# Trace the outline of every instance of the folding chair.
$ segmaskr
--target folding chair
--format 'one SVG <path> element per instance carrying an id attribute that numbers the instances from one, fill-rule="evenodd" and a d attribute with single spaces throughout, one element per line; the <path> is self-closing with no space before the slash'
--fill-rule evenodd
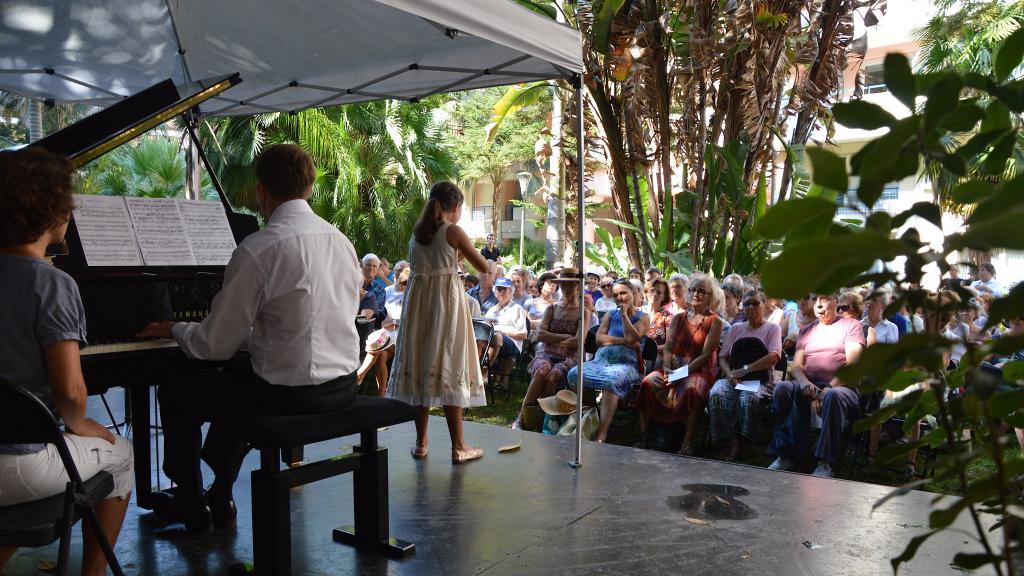
<path id="1" fill-rule="evenodd" d="M 55 445 L 69 477 L 65 492 L 42 499 L 9 506 L 0 507 L 0 547 L 39 547 L 47 545 L 59 539 L 57 575 L 68 574 L 72 526 L 84 515 L 93 531 L 111 569 L 116 576 L 122 576 L 123 572 L 112 549 L 103 532 L 93 507 L 114 490 L 113 476 L 107 472 L 101 472 L 83 482 L 71 456 L 60 427 L 48 408 L 32 392 L 0 379 L 0 443 L 39 443 Z"/>
<path id="2" fill-rule="evenodd" d="M 480 363 L 481 369 L 487 369 L 487 373 L 485 385 L 485 392 L 488 396 L 488 402 L 493 401 L 493 392 L 491 380 L 492 375 L 488 362 L 489 352 L 494 331 L 493 325 L 483 320 L 473 319 L 474 336 L 476 341 L 485 342 L 484 347 L 480 355 Z"/>

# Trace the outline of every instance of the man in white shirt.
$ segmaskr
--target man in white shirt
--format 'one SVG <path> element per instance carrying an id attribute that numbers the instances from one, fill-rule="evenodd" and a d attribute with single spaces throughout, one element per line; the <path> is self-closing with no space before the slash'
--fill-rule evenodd
<path id="1" fill-rule="evenodd" d="M 979 265 L 978 270 L 979 279 L 971 283 L 970 287 L 981 292 L 987 292 L 991 293 L 998 298 L 1005 296 L 1006 292 L 1005 288 L 995 279 L 996 272 L 993 263 L 986 262 Z"/>
<path id="2" fill-rule="evenodd" d="M 160 386 L 160 399 L 166 451 L 163 469 L 178 486 L 174 499 L 156 511 L 167 520 L 184 523 L 189 531 L 206 531 L 212 522 L 219 526 L 233 524 L 235 513 L 231 490 L 247 449 L 217 418 L 232 414 L 309 414 L 343 409 L 353 402 L 356 392 L 355 373 L 359 365 L 359 344 L 354 320 L 357 313 L 361 278 L 358 258 L 351 242 L 334 227 L 314 214 L 307 202 L 315 176 L 313 163 L 300 146 L 278 144 L 265 150 L 256 163 L 258 199 L 267 223 L 266 228 L 247 237 L 235 250 L 225 270 L 222 289 L 213 300 L 209 316 L 202 323 L 150 323 L 139 336 L 174 337 L 187 357 L 203 360 L 228 360 L 246 344 L 252 364 L 233 377 L 220 377 L 218 381 L 180 382 Z M 215 480 L 204 500 L 200 467 L 201 425 L 212 422 L 202 455 L 215 474 Z"/>
<path id="3" fill-rule="evenodd" d="M 499 302 L 486 312 L 485 318 L 493 324 L 494 329 L 488 365 L 493 365 L 497 359 L 501 359 L 502 363 L 499 375 L 498 388 L 506 387 L 508 378 L 516 359 L 520 356 L 524 342 L 528 335 L 528 314 L 524 308 L 512 300 L 513 287 L 510 278 L 500 278 L 495 281 L 494 290 Z"/>

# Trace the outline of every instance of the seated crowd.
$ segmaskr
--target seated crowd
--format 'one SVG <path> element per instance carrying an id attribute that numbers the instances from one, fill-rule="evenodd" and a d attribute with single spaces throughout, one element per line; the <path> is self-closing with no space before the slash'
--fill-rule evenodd
<path id="1" fill-rule="evenodd" d="M 920 309 L 886 314 L 893 297 L 888 288 L 845 289 L 832 294 L 814 294 L 789 302 L 764 294 L 756 277 L 728 276 L 721 282 L 705 273 L 673 274 L 663 279 L 660 269 L 631 269 L 622 278 L 614 270 L 590 269 L 584 275 L 584 326 L 580 327 L 574 268 L 554 270 L 534 279 L 528 268 L 514 268 L 507 279 L 493 266 L 472 278 L 476 284 L 466 293 L 486 311 L 485 318 L 493 324 L 495 336 L 488 344 L 497 389 L 507 389 L 509 371 L 522 354 L 529 383 L 513 428 L 554 430 L 540 420 L 565 417 L 563 413 L 540 413 L 543 402 L 562 390 L 574 390 L 579 372 L 583 373 L 584 405 L 599 405 L 595 441 L 605 442 L 616 413 L 624 405 L 637 414 L 641 436 L 638 446 L 646 446 L 652 430 L 678 429 L 678 453 L 686 455 L 694 453 L 695 437 L 704 438 L 722 460 L 735 460 L 744 441 L 766 444 L 768 453 L 775 457 L 769 469 L 792 470 L 801 455 L 812 453 L 817 463 L 813 475 L 833 476 L 850 422 L 879 401 L 862 397 L 855 383 L 842 382 L 836 375 L 840 368 L 857 360 L 865 346 L 896 343 L 904 334 L 932 330 L 955 342 L 948 364 L 955 367 L 968 348 L 1005 331 L 1024 331 L 1024 319 L 998 329 L 985 329 L 987 306 L 1005 290 L 995 279 L 994 266 L 983 263 L 974 282 L 959 279 L 955 265 L 943 287 L 961 287 L 973 296 L 960 313 L 927 322 Z M 520 285 L 537 288 L 519 304 L 515 295 Z M 577 355 L 580 337 L 590 342 L 582 365 Z M 878 451 L 879 429 L 871 433 L 870 454 Z M 902 394 L 882 394 L 881 405 L 896 401 Z M 907 473 L 913 473 L 915 453 L 907 456 Z M 941 298 L 960 300 L 955 292 L 946 290 Z"/>

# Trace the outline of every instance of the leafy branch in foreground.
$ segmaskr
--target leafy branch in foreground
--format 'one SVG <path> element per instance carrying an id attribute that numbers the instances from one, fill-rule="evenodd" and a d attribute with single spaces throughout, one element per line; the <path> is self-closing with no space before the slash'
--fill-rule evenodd
<path id="1" fill-rule="evenodd" d="M 1024 81 L 1013 77 L 1024 58 L 1024 28 L 1004 40 L 988 73 L 950 71 L 915 75 L 903 54 L 889 54 L 883 68 L 888 89 L 910 112 L 902 120 L 870 102 L 838 103 L 833 109 L 834 119 L 845 126 L 872 130 L 886 127 L 887 131 L 853 155 L 849 162 L 826 149 L 808 150 L 816 194 L 779 203 L 757 222 L 754 230 L 764 239 L 782 242 L 782 252 L 761 267 L 763 285 L 769 294 L 796 298 L 808 293 L 829 294 L 842 287 L 867 285 L 872 290 L 891 284 L 896 296 L 886 316 L 906 305 L 911 310 L 922 309 L 928 329 L 924 333 L 908 335 L 895 344 L 877 344 L 866 349 L 858 362 L 843 369 L 837 376 L 846 382 L 859 382 L 860 393 L 891 393 L 901 399 L 858 422 L 854 430 L 863 431 L 897 416 L 904 419 L 904 432 L 910 432 L 924 417 L 935 417 L 934 428 L 911 443 L 886 447 L 875 457 L 878 464 L 903 458 L 912 451 L 927 445 L 940 452 L 937 476 L 956 480 L 964 497 L 937 499 L 929 518 L 929 532 L 914 537 L 892 562 L 894 572 L 913 557 L 924 542 L 966 513 L 984 552 L 955 554 L 951 562 L 967 570 L 989 565 L 999 575 L 1017 573 L 1024 508 L 1017 503 L 1018 477 L 1024 474 L 1024 461 L 1006 459 L 1005 444 L 1007 427 L 1024 427 L 1024 390 L 1014 383 L 1024 379 L 1024 362 L 999 362 L 1024 348 L 1024 336 L 1004 336 L 970 348 L 955 369 L 946 369 L 953 342 L 940 335 L 941 326 L 955 313 L 968 307 L 973 294 L 963 288 L 951 293 L 922 286 L 926 268 L 935 267 L 945 275 L 951 262 L 968 250 L 1024 249 L 1024 176 L 1006 179 L 1006 162 L 1024 154 L 1018 136 L 1024 105 Z M 942 244 L 922 242 L 919 228 L 942 225 L 940 208 L 933 203 L 919 203 L 894 216 L 874 208 L 887 183 L 939 169 L 961 180 L 951 198 L 970 214 L 962 230 L 944 237 Z M 836 204 L 828 200 L 828 192 L 844 193 L 852 175 L 858 177 L 857 198 L 869 209 L 862 229 L 835 222 Z M 991 304 L 987 329 L 1024 314 L 1024 284 Z M 968 478 L 967 465 L 987 455 L 995 464 L 995 471 L 978 478 Z M 902 268 L 893 272 L 870 273 L 876 261 L 893 262 Z M 884 498 L 878 505 L 915 487 L 911 484 Z M 946 142 L 962 142 L 950 150 Z"/>

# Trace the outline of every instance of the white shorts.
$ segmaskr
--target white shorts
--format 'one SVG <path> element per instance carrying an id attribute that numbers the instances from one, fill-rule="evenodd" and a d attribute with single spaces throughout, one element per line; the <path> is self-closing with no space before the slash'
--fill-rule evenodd
<path id="1" fill-rule="evenodd" d="M 7 506 L 42 499 L 64 492 L 69 479 L 55 445 L 49 443 L 44 449 L 32 454 L 16 455 L 0 454 L 0 506 Z M 65 434 L 64 438 L 71 456 L 83 480 L 87 480 L 103 470 L 112 474 L 115 488 L 108 498 L 125 498 L 131 493 L 134 484 L 132 444 L 122 436 L 115 436 L 115 445 L 103 439 Z"/>

